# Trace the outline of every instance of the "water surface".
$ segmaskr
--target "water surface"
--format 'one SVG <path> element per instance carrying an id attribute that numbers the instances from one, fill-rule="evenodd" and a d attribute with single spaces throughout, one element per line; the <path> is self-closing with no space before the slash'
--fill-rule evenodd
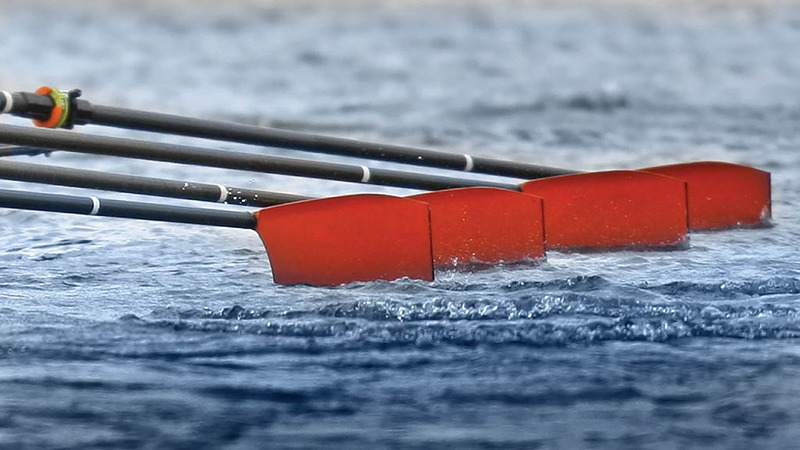
<path id="1" fill-rule="evenodd" d="M 643 10 L 620 7 L 478 7 L 306 8 L 250 6 L 214 12 L 207 9 L 60 5 L 37 9 L 7 2 L 2 5 L 2 90 L 31 90 L 43 84 L 82 89 L 92 102 L 268 125 L 588 170 L 641 167 L 685 161 L 724 160 L 772 171 L 775 228 L 692 234 L 688 251 L 552 254 L 539 266 L 498 267 L 475 273 L 439 273 L 434 283 L 404 280 L 324 288 L 276 286 L 259 239 L 253 232 L 5 210 L 0 217 L 0 448 L 610 448 L 792 448 L 800 437 L 800 346 L 800 271 L 799 156 L 800 132 L 800 11 L 790 5 L 761 8 L 737 6 L 708 11 Z M 367 191 L 404 194 L 412 191 L 63 153 L 20 160 L 324 196 Z M 276 154 L 292 152 L 88 127 L 90 132 Z M 3 187 L 53 191 L 57 188 L 2 182 Z"/>

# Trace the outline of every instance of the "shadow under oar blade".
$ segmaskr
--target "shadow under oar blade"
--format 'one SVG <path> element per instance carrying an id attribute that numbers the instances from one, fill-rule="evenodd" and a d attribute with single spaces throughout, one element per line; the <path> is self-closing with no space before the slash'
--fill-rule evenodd
<path id="1" fill-rule="evenodd" d="M 688 185 L 689 226 L 691 230 L 710 230 L 743 227 L 761 227 L 771 225 L 771 186 L 770 173 L 750 167 L 722 162 L 694 162 L 641 169 L 644 171 L 669 176 L 686 181 Z"/>
<path id="2" fill-rule="evenodd" d="M 364 194 L 358 195 L 311 200 L 266 208 L 256 212 L 257 230 L 267 250 L 272 267 L 275 283 L 283 284 L 336 285 L 358 281 L 393 280 L 404 277 L 429 281 L 433 280 L 430 220 L 428 205 L 420 201 L 383 195 Z"/>
<path id="3" fill-rule="evenodd" d="M 682 180 L 655 174 L 632 171 L 607 171 L 562 176 L 530 181 L 522 185 L 523 192 L 544 198 L 545 240 L 547 249 L 589 251 L 615 249 L 682 248 L 688 245 L 687 199 L 686 183 Z"/>
<path id="4" fill-rule="evenodd" d="M 444 269 L 473 269 L 487 264 L 537 262 L 545 258 L 542 202 L 540 198 L 518 192 L 493 188 L 461 188 L 416 195 L 412 198 L 428 203 L 431 213 L 431 224 L 434 266 Z"/>

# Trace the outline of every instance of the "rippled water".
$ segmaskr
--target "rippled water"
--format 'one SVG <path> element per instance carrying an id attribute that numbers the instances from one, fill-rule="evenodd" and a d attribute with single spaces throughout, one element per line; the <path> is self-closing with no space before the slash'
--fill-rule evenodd
<path id="1" fill-rule="evenodd" d="M 498 267 L 475 273 L 440 272 L 433 283 L 405 280 L 320 288 L 275 286 L 259 237 L 252 232 L 0 210 L 0 448 L 383 448 L 794 448 L 800 437 L 800 256 L 799 182 L 800 166 L 800 10 L 792 6 L 695 9 L 558 6 L 406 7 L 244 7 L 221 10 L 149 6 L 109 8 L 100 2 L 61 2 L 42 9 L 8 1 L 0 3 L 0 90 L 31 90 L 42 84 L 81 88 L 92 102 L 255 123 L 584 169 L 631 168 L 682 161 L 717 159 L 755 166 L 772 172 L 775 228 L 693 234 L 688 251 L 596 254 L 551 254 L 542 266 Z M 364 186 L 107 158 L 56 153 L 21 160 L 319 195 L 363 192 Z M 83 131 L 210 146 L 209 142 L 87 127 Z M 50 191 L 57 189 L 3 181 L 2 186 Z M 409 191 L 373 187 L 372 191 L 404 194 Z M 263 151 L 224 143 L 221 148 Z"/>

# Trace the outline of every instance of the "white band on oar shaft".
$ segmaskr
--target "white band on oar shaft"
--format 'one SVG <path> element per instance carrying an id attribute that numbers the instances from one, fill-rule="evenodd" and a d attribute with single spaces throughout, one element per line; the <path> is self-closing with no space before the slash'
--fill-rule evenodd
<path id="1" fill-rule="evenodd" d="M 360 166 L 363 172 L 363 176 L 361 181 L 364 183 L 368 183 L 370 181 L 371 177 L 370 169 L 368 167 L 361 165 L 363 166 Z"/>
<path id="2" fill-rule="evenodd" d="M 2 111 L 2 113 L 8 113 L 12 110 L 13 104 L 13 98 L 9 92 L 5 91 L 0 91 L 3 95 L 5 98 L 5 106 Z"/>
<path id="3" fill-rule="evenodd" d="M 465 166 L 464 171 L 472 171 L 474 167 L 474 163 L 473 159 L 470 155 L 464 154 L 463 155 L 465 159 Z"/>
<path id="4" fill-rule="evenodd" d="M 220 190 L 220 196 L 217 202 L 220 203 L 224 203 L 227 201 L 228 195 L 228 188 L 225 186 L 221 184 L 217 184 Z"/>
<path id="5" fill-rule="evenodd" d="M 92 202 L 93 206 L 91 211 L 88 215 L 96 215 L 99 213 L 100 207 L 100 201 L 98 197 L 92 196 L 90 198 Z"/>

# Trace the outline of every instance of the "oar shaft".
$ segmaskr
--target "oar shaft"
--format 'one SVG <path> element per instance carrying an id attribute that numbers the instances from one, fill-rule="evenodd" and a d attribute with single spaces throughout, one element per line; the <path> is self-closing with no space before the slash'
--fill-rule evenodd
<path id="1" fill-rule="evenodd" d="M 32 147 L 18 146 L 4 145 L 0 145 L 0 157 L 19 156 L 34 156 L 39 155 L 45 153 L 50 153 L 49 151 L 40 148 Z"/>
<path id="2" fill-rule="evenodd" d="M 241 143 L 276 147 L 310 152 L 388 161 L 414 165 L 528 179 L 576 173 L 572 171 L 550 167 L 397 145 L 392 145 L 264 127 L 185 117 L 160 113 L 148 112 L 93 104 L 83 99 L 73 99 L 73 108 L 68 121 L 69 125 L 91 123 L 131 129 L 175 134 Z M 25 92 L 0 92 L 0 111 L 44 121 L 51 113 L 54 102 L 49 96 Z"/>
<path id="3" fill-rule="evenodd" d="M 281 193 L 210 184 L 145 177 L 52 166 L 25 163 L 7 160 L 0 160 L 0 179 L 84 188 L 105 190 L 155 196 L 250 206 L 264 207 L 310 199 L 310 197 Z"/>
<path id="4" fill-rule="evenodd" d="M 167 133 L 225 141 L 273 147 L 310 152 L 394 162 L 420 166 L 530 179 L 575 173 L 571 171 L 549 167 L 411 147 L 378 143 L 264 127 L 141 111 L 101 105 L 91 105 L 87 110 L 89 123 L 146 131 Z"/>
<path id="5" fill-rule="evenodd" d="M 248 212 L 229 211 L 204 208 L 195 208 L 106 199 L 99 199 L 95 197 L 86 197 L 0 189 L 0 207 L 18 209 L 101 216 L 156 221 L 214 226 L 235 228 L 256 229 L 256 220 L 253 214 Z"/>
<path id="6" fill-rule="evenodd" d="M 427 190 L 438 190 L 463 187 L 482 186 L 519 190 L 516 185 L 403 172 L 388 170 L 279 157 L 160 143 L 30 128 L 6 125 L 0 125 L 0 142 L 11 144 L 32 146 L 58 150 L 186 164 L 208 166 L 229 169 L 325 179 Z"/>

